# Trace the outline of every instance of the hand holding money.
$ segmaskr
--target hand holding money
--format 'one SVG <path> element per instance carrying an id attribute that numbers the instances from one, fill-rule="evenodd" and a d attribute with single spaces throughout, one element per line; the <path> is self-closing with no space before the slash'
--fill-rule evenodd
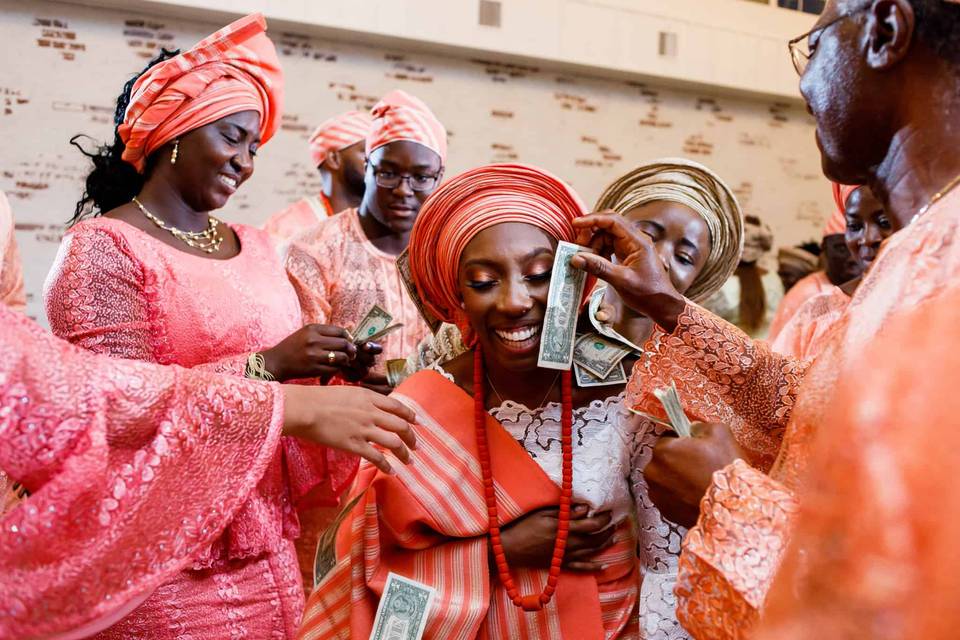
<path id="1" fill-rule="evenodd" d="M 726 425 L 706 423 L 694 423 L 691 428 L 691 437 L 683 438 L 668 436 L 661 437 L 655 445 L 650 463 L 645 468 L 644 475 L 648 485 L 649 495 L 654 504 L 668 520 L 686 527 L 695 525 L 699 512 L 699 504 L 711 482 L 714 473 L 746 455 Z"/>
<path id="2" fill-rule="evenodd" d="M 343 328 L 327 325 L 311 324 L 303 327 L 286 338 L 274 347 L 261 351 L 264 362 L 264 368 L 279 381 L 316 377 L 329 378 L 356 360 L 358 350 Z"/>

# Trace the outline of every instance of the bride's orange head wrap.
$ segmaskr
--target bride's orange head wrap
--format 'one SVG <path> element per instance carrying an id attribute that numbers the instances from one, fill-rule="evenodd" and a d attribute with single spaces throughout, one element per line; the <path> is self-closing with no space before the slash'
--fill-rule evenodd
<path id="1" fill-rule="evenodd" d="M 842 234 L 846 233 L 846 220 L 845 216 L 846 206 L 846 202 L 849 197 L 855 190 L 859 188 L 859 185 L 843 185 L 836 183 L 832 184 L 834 198 L 837 208 L 828 219 L 824 227 L 823 236 Z"/>
<path id="2" fill-rule="evenodd" d="M 124 118 L 117 131 L 126 148 L 121 158 L 143 172 L 148 157 L 163 145 L 188 132 L 235 113 L 252 110 L 260 114 L 260 144 L 266 143 L 278 129 L 282 110 L 283 75 L 274 45 L 266 35 L 266 22 L 261 14 L 257 13 L 242 18 L 207 37 L 190 50 L 163 61 L 148 69 L 136 80 Z"/>
<path id="3" fill-rule="evenodd" d="M 464 172 L 443 183 L 424 203 L 413 228 L 409 244 L 409 261 L 411 274 L 420 296 L 432 314 L 443 321 L 457 324 L 468 340 L 472 333 L 462 310 L 458 278 L 460 260 L 464 250 L 471 240 L 483 230 L 502 223 L 524 223 L 540 228 L 558 240 L 573 241 L 575 233 L 571 220 L 586 214 L 586 207 L 574 190 L 561 180 L 548 172 L 532 166 L 517 164 L 492 164 Z"/>

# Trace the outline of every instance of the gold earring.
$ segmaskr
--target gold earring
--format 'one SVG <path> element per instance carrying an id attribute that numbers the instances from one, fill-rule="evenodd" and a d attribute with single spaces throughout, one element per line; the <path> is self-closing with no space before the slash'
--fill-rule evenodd
<path id="1" fill-rule="evenodd" d="M 178 159 L 179 145 L 179 139 L 175 139 L 174 145 L 171 157 L 170 164 L 175 165 Z"/>

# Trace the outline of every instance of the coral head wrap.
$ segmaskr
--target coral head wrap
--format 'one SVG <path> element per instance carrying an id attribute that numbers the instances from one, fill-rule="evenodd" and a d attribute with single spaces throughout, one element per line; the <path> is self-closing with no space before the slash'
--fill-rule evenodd
<path id="1" fill-rule="evenodd" d="M 411 274 L 420 295 L 431 313 L 445 322 L 457 324 L 469 345 L 473 333 L 460 306 L 461 301 L 458 280 L 460 261 L 464 249 L 475 236 L 486 229 L 502 223 L 524 223 L 540 228 L 556 239 L 572 242 L 576 234 L 571 221 L 586 214 L 585 205 L 575 191 L 554 175 L 536 167 L 519 164 L 493 164 L 473 169 L 455 176 L 440 186 L 423 204 L 412 231 L 409 244 L 409 258 Z"/>
<path id="2" fill-rule="evenodd" d="M 668 201 L 686 205 L 704 219 L 709 230 L 711 247 L 703 268 L 686 293 L 687 297 L 695 301 L 702 301 L 717 291 L 734 272 L 740 259 L 744 244 L 744 226 L 743 215 L 735 195 L 726 183 L 708 168 L 698 163 L 680 158 L 663 158 L 641 166 L 620 177 L 604 190 L 595 206 L 597 210 L 611 209 L 621 214 L 651 202 Z"/>
<path id="3" fill-rule="evenodd" d="M 163 61 L 148 69 L 136 80 L 123 122 L 118 127 L 118 134 L 126 147 L 121 157 L 142 172 L 149 156 L 163 145 L 188 132 L 239 112 L 251 110 L 260 113 L 260 132 L 261 144 L 267 143 L 279 127 L 282 110 L 283 88 L 283 75 L 274 45 L 266 35 L 266 22 L 261 14 L 255 13 L 242 18 L 207 37 L 190 50 Z"/>
<path id="4" fill-rule="evenodd" d="M 411 141 L 429 148 L 440 156 L 441 165 L 445 165 L 447 152 L 447 135 L 444 127 L 425 103 L 413 96 L 401 90 L 394 90 L 384 96 L 372 109 L 373 125 L 366 139 L 366 152 L 368 156 L 375 150 L 392 142 L 401 141 Z"/>
<path id="5" fill-rule="evenodd" d="M 373 121 L 369 114 L 361 111 L 352 110 L 328 119 L 318 126 L 311 135 L 309 142 L 310 151 L 314 166 L 321 166 L 331 151 L 337 151 L 353 145 L 366 139 L 371 129 Z"/>
<path id="6" fill-rule="evenodd" d="M 834 198 L 837 208 L 826 222 L 822 235 L 825 237 L 829 235 L 842 234 L 846 233 L 846 220 L 845 216 L 846 206 L 846 202 L 849 197 L 860 185 L 842 185 L 837 183 L 833 183 L 832 187 Z"/>

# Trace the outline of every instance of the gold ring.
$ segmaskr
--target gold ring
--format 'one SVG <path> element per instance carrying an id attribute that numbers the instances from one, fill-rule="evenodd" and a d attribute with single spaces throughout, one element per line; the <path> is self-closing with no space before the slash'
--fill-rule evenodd
<path id="1" fill-rule="evenodd" d="M 336 353 L 332 351 L 329 351 L 327 357 L 328 361 L 330 364 L 334 364 L 336 359 Z"/>

